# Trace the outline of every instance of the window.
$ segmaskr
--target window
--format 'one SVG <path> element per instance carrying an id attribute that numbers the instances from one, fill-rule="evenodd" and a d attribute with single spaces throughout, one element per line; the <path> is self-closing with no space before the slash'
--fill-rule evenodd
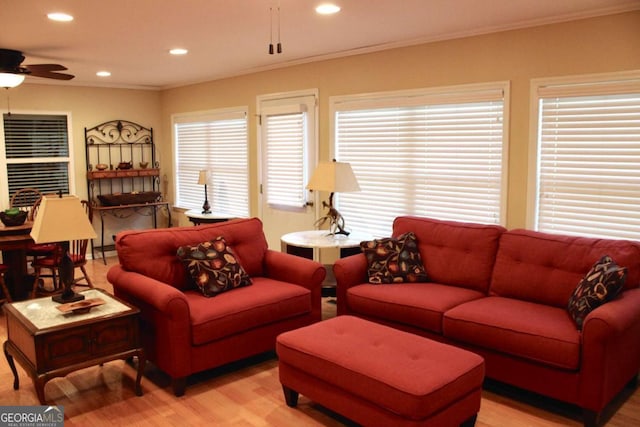
<path id="1" fill-rule="evenodd" d="M 70 181 L 71 171 L 71 162 L 69 142 L 70 128 L 67 114 L 3 114 L 4 157 L 2 165 L 5 185 L 3 192 L 4 202 L 7 207 L 12 195 L 18 190 L 24 188 L 34 188 L 45 194 L 61 192 L 67 195 L 74 190 Z"/>
<path id="2" fill-rule="evenodd" d="M 533 206 L 533 228 L 540 231 L 608 238 L 640 239 L 640 74 L 630 74 L 579 79 L 537 80 L 532 85 L 536 123 L 535 154 L 536 164 L 532 178 L 535 188 Z"/>
<path id="3" fill-rule="evenodd" d="M 306 205 L 308 192 L 305 187 L 308 180 L 308 164 L 313 155 L 310 151 L 312 133 L 308 130 L 315 103 L 315 96 L 308 95 L 290 98 L 281 98 L 262 100 L 260 106 L 262 125 L 262 136 L 264 156 L 262 160 L 264 174 L 263 183 L 263 192 L 268 206 L 286 209 L 302 209 Z"/>
<path id="4" fill-rule="evenodd" d="M 176 207 L 191 209 L 200 209 L 204 201 L 204 187 L 198 184 L 199 170 L 209 170 L 208 197 L 212 211 L 221 214 L 245 217 L 249 215 L 248 173 L 248 150 L 247 113 L 245 108 L 227 109 L 201 113 L 178 115 L 173 117 L 176 181 Z"/>
<path id="5" fill-rule="evenodd" d="M 340 193 L 336 195 L 338 208 L 347 221 L 348 228 L 367 231 L 376 235 L 390 235 L 393 219 L 400 215 L 421 215 L 440 219 L 499 224 L 503 222 L 505 192 L 501 190 L 505 182 L 503 164 L 506 164 L 506 101 L 509 89 L 508 82 L 396 93 L 332 98 L 331 104 L 334 114 L 335 159 L 351 164 L 362 191 L 353 193 Z"/>

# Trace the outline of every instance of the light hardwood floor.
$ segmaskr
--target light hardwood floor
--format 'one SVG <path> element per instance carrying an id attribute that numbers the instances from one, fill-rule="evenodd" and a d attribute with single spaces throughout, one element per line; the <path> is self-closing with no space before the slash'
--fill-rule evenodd
<path id="1" fill-rule="evenodd" d="M 277 361 L 273 355 L 266 355 L 251 360 L 201 374 L 191 379 L 185 395 L 179 399 L 172 394 L 169 379 L 148 363 L 142 383 L 144 395 L 138 398 L 134 392 L 135 368 L 123 361 L 116 361 L 74 372 L 63 378 L 57 378 L 47 382 L 45 394 L 49 404 L 64 405 L 65 426 L 106 426 L 110 425 L 145 426 L 195 426 L 204 425 L 227 426 L 352 426 L 355 425 L 301 396 L 298 407 L 293 409 L 286 406 L 278 379 Z M 482 402 L 476 425 L 480 427 L 557 426 L 580 426 L 580 412 L 577 408 L 494 383 L 487 383 L 482 395 Z M 7 363 L 4 359 L 0 364 L 0 405 L 38 405 L 32 382 L 19 366 L 20 389 L 16 391 L 12 389 L 13 377 Z M 613 407 L 614 413 L 607 422 L 607 426 L 625 427 L 640 424 L 640 389 L 628 390 L 623 392 Z M 106 271 L 117 259 L 109 257 L 107 267 L 100 261 L 89 261 L 89 273 L 97 286 L 112 292 L 112 287 L 106 280 Z M 335 316 L 335 306 L 323 300 L 324 316 Z M 5 319 L 0 319 L 0 340 L 6 340 Z"/>

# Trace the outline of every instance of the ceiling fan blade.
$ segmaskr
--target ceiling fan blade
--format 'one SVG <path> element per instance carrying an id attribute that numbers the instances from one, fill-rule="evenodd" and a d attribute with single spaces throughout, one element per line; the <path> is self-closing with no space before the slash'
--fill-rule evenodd
<path id="1" fill-rule="evenodd" d="M 33 76 L 38 77 L 55 79 L 62 80 L 70 80 L 74 78 L 73 75 L 55 72 L 56 71 L 60 71 L 67 70 L 67 68 L 61 65 L 57 64 L 37 64 L 33 65 L 28 65 L 24 67 L 27 74 Z"/>
<path id="2" fill-rule="evenodd" d="M 45 71 L 63 71 L 68 69 L 66 67 L 59 64 L 33 64 L 31 65 L 25 65 L 24 67 L 28 69 L 28 70 L 32 72 Z"/>

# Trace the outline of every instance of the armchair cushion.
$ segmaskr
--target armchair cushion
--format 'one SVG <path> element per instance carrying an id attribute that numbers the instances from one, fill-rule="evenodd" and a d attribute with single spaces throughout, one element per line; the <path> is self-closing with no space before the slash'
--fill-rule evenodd
<path id="1" fill-rule="evenodd" d="M 185 266 L 191 278 L 203 295 L 208 297 L 215 296 L 228 290 L 243 286 L 251 285 L 251 279 L 238 261 L 236 256 L 223 237 L 219 236 L 214 240 L 201 243 L 195 246 L 182 246 L 178 248 L 177 255 Z"/>
<path id="2" fill-rule="evenodd" d="M 192 345 L 201 345 L 263 326 L 272 322 L 281 321 L 312 312 L 310 291 L 302 287 L 264 277 L 253 278 L 253 285 L 249 288 L 237 288 L 216 296 L 215 305 L 196 291 L 188 291 L 184 293 L 189 305 L 192 331 Z"/>

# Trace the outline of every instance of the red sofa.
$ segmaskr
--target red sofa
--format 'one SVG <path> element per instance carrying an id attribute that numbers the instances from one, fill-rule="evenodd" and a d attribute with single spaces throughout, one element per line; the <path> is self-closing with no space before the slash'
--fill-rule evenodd
<path id="1" fill-rule="evenodd" d="M 113 285 L 115 295 L 141 309 L 141 334 L 147 358 L 171 377 L 174 392 L 177 396 L 184 394 L 187 379 L 189 375 L 257 354 L 275 349 L 275 340 L 280 333 L 314 323 L 321 319 L 321 287 L 326 271 L 320 263 L 268 249 L 260 219 L 252 218 L 208 225 L 120 232 L 116 239 L 116 248 L 120 264 L 110 268 L 107 278 Z M 212 240 L 223 235 L 252 281 L 252 285 L 227 291 L 210 298 L 204 296 L 194 285 L 176 254 L 178 247 Z"/>
<path id="2" fill-rule="evenodd" d="M 334 265 L 337 288 L 338 314 L 350 314 L 466 348 L 485 357 L 487 377 L 583 407 L 586 425 L 597 425 L 601 411 L 628 382 L 636 381 L 640 363 L 640 242 L 564 236 L 523 230 L 507 230 L 500 226 L 462 223 L 414 217 L 398 217 L 393 224 L 394 237 L 413 230 L 417 238 L 420 255 L 430 281 L 426 283 L 407 283 L 388 285 L 368 284 L 366 257 L 360 254 L 338 260 Z M 603 255 L 610 255 L 617 264 L 629 268 L 623 291 L 614 300 L 595 309 L 585 318 L 582 331 L 578 330 L 567 310 L 568 300 L 581 279 Z"/>

